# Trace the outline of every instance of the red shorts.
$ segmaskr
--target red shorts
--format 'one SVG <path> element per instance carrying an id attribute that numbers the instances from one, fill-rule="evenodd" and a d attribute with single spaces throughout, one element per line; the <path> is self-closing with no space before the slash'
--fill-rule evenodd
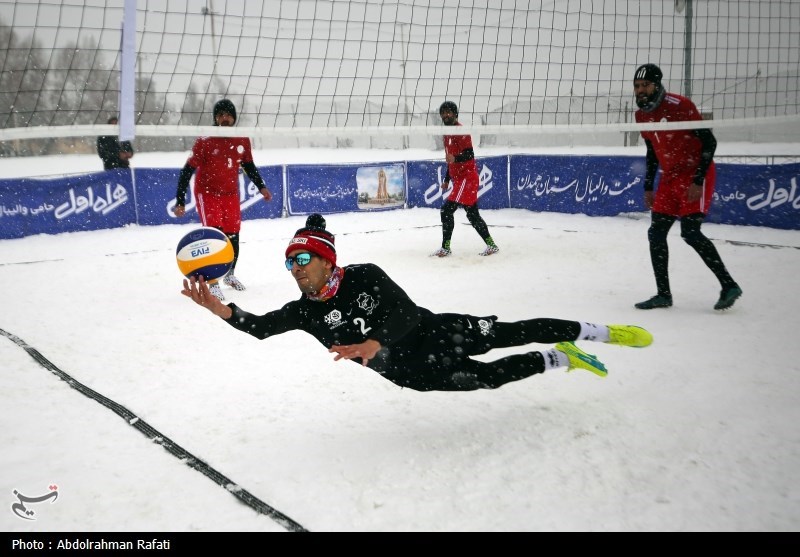
<path id="1" fill-rule="evenodd" d="M 216 195 L 205 193 L 197 193 L 195 196 L 196 207 L 202 223 L 204 226 L 215 227 L 220 229 L 227 234 L 239 234 L 241 226 L 241 211 L 238 193 L 231 195 Z"/>
<path id="2" fill-rule="evenodd" d="M 662 172 L 658 186 L 655 193 L 652 211 L 677 217 L 681 217 L 698 213 L 707 214 L 711 204 L 715 186 L 715 167 L 713 163 L 709 168 L 703 186 L 703 193 L 697 201 L 689 202 L 687 198 L 689 186 L 694 182 L 695 171 L 675 173 Z"/>

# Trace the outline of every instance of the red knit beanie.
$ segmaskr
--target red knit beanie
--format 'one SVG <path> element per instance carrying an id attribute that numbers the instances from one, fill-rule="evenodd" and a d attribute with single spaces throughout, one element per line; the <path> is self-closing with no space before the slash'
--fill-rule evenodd
<path id="1" fill-rule="evenodd" d="M 306 227 L 298 230 L 290 242 L 284 255 L 288 258 L 294 251 L 308 251 L 328 260 L 336 267 L 336 260 L 335 239 L 333 235 L 328 232 L 323 228 L 315 227 Z"/>

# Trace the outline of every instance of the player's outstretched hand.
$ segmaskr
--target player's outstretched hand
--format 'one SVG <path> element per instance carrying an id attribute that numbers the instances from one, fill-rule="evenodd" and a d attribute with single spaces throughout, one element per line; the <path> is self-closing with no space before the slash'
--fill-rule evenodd
<path id="1" fill-rule="evenodd" d="M 381 350 L 381 344 L 375 340 L 369 339 L 361 343 L 349 345 L 333 345 L 329 350 L 330 353 L 336 353 L 334 360 L 337 361 L 344 358 L 347 359 L 362 358 L 362 365 L 366 366 L 371 359 Z"/>
<path id="2" fill-rule="evenodd" d="M 202 276 L 199 280 L 192 276 L 190 279 L 184 279 L 182 294 L 190 298 L 197 304 L 207 309 L 216 315 L 224 319 L 229 319 L 232 315 L 232 310 L 220 300 L 210 292 L 208 285 Z"/>

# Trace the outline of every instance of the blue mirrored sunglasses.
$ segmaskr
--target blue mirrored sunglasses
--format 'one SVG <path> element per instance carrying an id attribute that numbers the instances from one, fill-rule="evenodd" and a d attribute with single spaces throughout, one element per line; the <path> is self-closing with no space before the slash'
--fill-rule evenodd
<path id="1" fill-rule="evenodd" d="M 306 265 L 312 260 L 313 254 L 309 253 L 301 253 L 292 257 L 288 257 L 285 262 L 287 270 L 291 271 L 292 267 L 295 262 L 302 267 Z"/>

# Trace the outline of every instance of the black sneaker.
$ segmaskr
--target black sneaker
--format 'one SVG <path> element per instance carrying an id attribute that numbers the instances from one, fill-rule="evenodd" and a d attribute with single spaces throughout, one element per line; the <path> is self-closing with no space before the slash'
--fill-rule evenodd
<path id="1" fill-rule="evenodd" d="M 734 286 L 722 290 L 719 299 L 714 306 L 714 310 L 726 310 L 732 307 L 737 299 L 742 296 L 742 289 L 738 286 Z"/>
<path id="2" fill-rule="evenodd" d="M 658 308 L 664 308 L 671 307 L 673 304 L 671 296 L 667 295 L 667 296 L 658 294 L 645 301 L 634 304 L 636 308 L 646 310 Z"/>

